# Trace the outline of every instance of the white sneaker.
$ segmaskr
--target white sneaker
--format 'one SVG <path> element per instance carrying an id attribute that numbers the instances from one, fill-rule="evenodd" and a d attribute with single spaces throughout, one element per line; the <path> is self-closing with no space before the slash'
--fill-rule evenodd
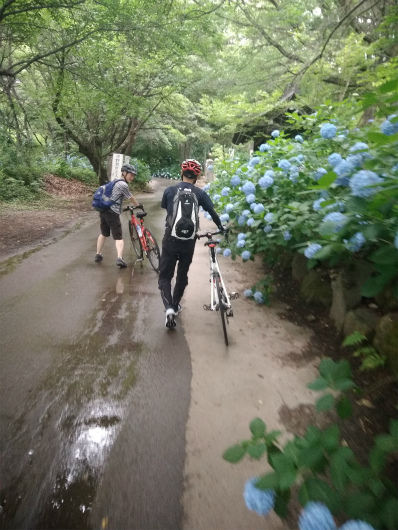
<path id="1" fill-rule="evenodd" d="M 177 306 L 174 306 L 174 308 L 175 316 L 176 316 L 180 313 L 182 312 L 182 308 L 180 304 L 177 304 Z"/>
<path id="2" fill-rule="evenodd" d="M 173 308 L 169 308 L 166 310 L 166 314 L 165 327 L 171 329 L 176 327 L 176 323 L 175 318 L 176 314 Z"/>

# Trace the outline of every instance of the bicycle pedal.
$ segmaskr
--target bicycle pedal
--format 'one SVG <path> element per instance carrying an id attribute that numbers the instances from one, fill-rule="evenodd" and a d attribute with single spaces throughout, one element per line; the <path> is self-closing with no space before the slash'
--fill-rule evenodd
<path id="1" fill-rule="evenodd" d="M 232 308 L 231 310 L 227 311 L 227 317 L 232 317 L 234 316 Z"/>
<path id="2" fill-rule="evenodd" d="M 239 293 L 237 292 L 232 292 L 229 296 L 231 300 L 239 298 Z"/>
<path id="3" fill-rule="evenodd" d="M 207 311 L 211 310 L 211 306 L 209 305 L 203 305 L 203 309 Z"/>

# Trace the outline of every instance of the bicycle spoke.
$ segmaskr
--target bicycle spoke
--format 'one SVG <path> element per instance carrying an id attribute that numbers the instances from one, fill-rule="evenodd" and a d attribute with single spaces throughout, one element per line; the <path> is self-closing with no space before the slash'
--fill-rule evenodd
<path id="1" fill-rule="evenodd" d="M 215 277 L 218 306 L 218 310 L 220 315 L 223 330 L 224 338 L 226 346 L 228 346 L 228 340 L 226 324 L 226 309 L 224 301 L 224 295 L 223 290 L 218 273 L 217 273 Z"/>
<path id="2" fill-rule="evenodd" d="M 130 237 L 133 247 L 138 259 L 141 259 L 143 256 L 143 251 L 141 243 L 136 227 L 132 222 L 130 219 L 129 224 L 129 229 Z"/>

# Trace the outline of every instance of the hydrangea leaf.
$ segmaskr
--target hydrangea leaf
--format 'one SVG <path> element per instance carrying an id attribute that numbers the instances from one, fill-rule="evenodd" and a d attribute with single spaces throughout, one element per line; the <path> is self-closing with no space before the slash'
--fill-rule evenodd
<path id="1" fill-rule="evenodd" d="M 262 444 L 251 445 L 248 447 L 247 452 L 251 458 L 258 460 L 264 455 L 267 450 L 266 444 L 264 443 L 260 443 Z"/>
<path id="2" fill-rule="evenodd" d="M 397 142 L 398 138 L 398 134 L 389 135 L 389 136 L 385 134 L 376 132 L 369 132 L 368 135 L 368 140 L 374 143 L 376 147 L 379 147 Z"/>
<path id="3" fill-rule="evenodd" d="M 258 437 L 263 436 L 266 432 L 266 425 L 263 420 L 259 418 L 255 418 L 250 424 L 250 430 L 253 435 L 253 436 Z"/>
<path id="4" fill-rule="evenodd" d="M 391 280 L 394 275 L 394 271 L 392 269 L 391 274 L 386 274 L 373 277 L 367 280 L 362 287 L 361 291 L 361 295 L 367 298 L 371 298 L 375 296 L 381 292 Z"/>
<path id="5" fill-rule="evenodd" d="M 274 509 L 275 513 L 282 519 L 286 518 L 289 512 L 289 502 L 291 494 L 291 493 L 290 489 L 288 489 L 282 492 L 278 492 L 275 498 L 275 502 Z"/>
<path id="6" fill-rule="evenodd" d="M 366 199 L 358 197 L 351 196 L 347 199 L 346 204 L 346 211 L 353 214 L 362 214 L 367 211 L 368 207 L 368 202 Z"/>
<path id="7" fill-rule="evenodd" d="M 387 264 L 398 264 L 398 249 L 392 246 L 386 246 L 377 250 L 370 256 L 370 260 L 376 263 Z"/>
<path id="8" fill-rule="evenodd" d="M 262 490 L 266 490 L 268 489 L 275 490 L 279 488 L 279 479 L 276 473 L 272 472 L 262 476 L 256 484 L 256 487 Z"/>
<path id="9" fill-rule="evenodd" d="M 370 493 L 366 493 L 358 492 L 350 494 L 345 493 L 344 500 L 344 506 L 346 512 L 350 518 L 362 520 L 366 521 L 368 518 L 367 514 L 371 513 L 375 507 L 375 497 Z"/>
<path id="10" fill-rule="evenodd" d="M 327 394 L 316 401 L 316 409 L 318 412 L 322 411 L 326 411 L 332 409 L 334 405 L 334 398 L 332 394 Z"/>
<path id="11" fill-rule="evenodd" d="M 328 387 L 328 382 L 323 377 L 319 377 L 307 385 L 307 386 L 309 389 L 317 391 L 322 390 Z"/>
<path id="12" fill-rule="evenodd" d="M 339 446 L 340 430 L 338 426 L 336 425 L 332 425 L 326 429 L 323 433 L 322 438 L 322 443 L 326 450 L 330 451 L 335 450 Z"/>
<path id="13" fill-rule="evenodd" d="M 346 472 L 348 465 L 345 459 L 338 455 L 335 455 L 332 459 L 330 466 L 331 477 L 333 484 L 339 493 L 343 493 L 345 489 L 348 479 Z"/>
<path id="14" fill-rule="evenodd" d="M 343 397 L 339 399 L 336 403 L 336 411 L 338 415 L 341 419 L 345 419 L 349 418 L 352 414 L 352 407 L 351 403 L 347 397 L 343 395 Z"/>
<path id="15" fill-rule="evenodd" d="M 387 434 L 383 435 L 380 435 L 375 438 L 375 442 L 376 446 L 387 453 L 395 451 L 397 447 L 396 443 L 396 439 L 392 436 Z"/>
<path id="16" fill-rule="evenodd" d="M 245 455 L 246 453 L 246 449 L 240 445 L 236 445 L 227 449 L 222 455 L 223 459 L 231 463 L 236 463 L 240 461 Z"/>
<path id="17" fill-rule="evenodd" d="M 397 501 L 395 497 L 390 497 L 384 501 L 381 512 L 381 516 L 382 520 L 388 529 L 391 530 L 398 528 L 398 518 Z"/>
<path id="18" fill-rule="evenodd" d="M 336 492 L 327 484 L 323 481 L 317 478 L 307 478 L 302 485 L 299 492 L 299 499 L 301 504 L 304 505 L 310 500 L 321 502 L 325 504 L 333 514 L 340 510 L 341 502 L 340 495 Z M 305 504 L 302 503 L 304 499 Z"/>

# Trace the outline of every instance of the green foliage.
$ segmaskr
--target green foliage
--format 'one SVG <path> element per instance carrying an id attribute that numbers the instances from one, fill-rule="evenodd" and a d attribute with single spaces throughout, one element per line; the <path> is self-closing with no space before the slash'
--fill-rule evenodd
<path id="1" fill-rule="evenodd" d="M 230 155 L 216 161 L 216 180 L 211 183 L 209 191 L 219 212 L 233 207 L 229 214 L 231 233 L 246 232 L 245 247 L 235 251 L 235 256 L 248 249 L 253 257 L 258 254 L 269 256 L 279 255 L 287 249 L 308 255 L 309 269 L 321 261 L 326 267 L 345 266 L 360 259 L 367 261 L 373 268 L 372 276 L 362 285 L 362 296 L 370 298 L 377 296 L 398 274 L 398 134 L 385 134 L 380 131 L 381 117 L 358 130 L 346 116 L 347 108 L 356 113 L 371 104 L 379 104 L 384 114 L 393 114 L 398 97 L 396 80 L 382 84 L 363 100 L 349 103 L 341 113 L 342 106 L 326 102 L 315 114 L 301 116 L 296 113 L 287 114 L 289 122 L 302 131 L 303 141 L 289 138 L 282 130 L 277 138 L 268 141 L 263 150 L 255 152 L 251 161 L 242 155 Z M 336 126 L 336 136 L 324 139 L 318 131 L 325 122 Z M 370 176 L 379 181 L 377 186 L 360 187 L 354 184 L 354 175 L 359 179 Z M 329 160 L 331 154 L 340 154 L 346 166 L 333 166 Z M 244 189 L 249 184 L 254 186 L 251 199 Z M 240 184 L 233 184 L 236 179 L 240 180 Z M 317 252 L 311 252 L 311 248 L 317 248 Z M 390 117 L 393 125 L 396 118 Z M 271 182 L 263 182 L 271 177 Z"/>
<path id="2" fill-rule="evenodd" d="M 278 440 L 280 432 L 274 431 L 268 433 L 265 423 L 259 418 L 255 418 L 250 424 L 251 438 L 234 445 L 224 452 L 223 457 L 228 462 L 237 463 L 247 456 L 258 460 L 265 454 L 272 471 L 261 476 L 256 485 L 259 489 L 272 489 L 276 492 L 275 512 L 282 518 L 286 517 L 293 487 L 297 492 L 299 501 L 303 507 L 310 501 L 318 501 L 324 503 L 333 514 L 367 522 L 379 530 L 396 530 L 398 526 L 398 514 L 396 508 L 398 500 L 398 492 L 395 485 L 387 477 L 387 463 L 389 458 L 396 453 L 398 445 L 398 420 L 391 420 L 388 434 L 379 435 L 375 437 L 366 465 L 361 464 L 352 450 L 342 442 L 339 427 L 333 424 L 322 429 L 309 425 L 304 436 L 296 436 L 282 447 Z M 329 359 L 323 359 L 319 367 L 319 377 L 308 386 L 314 390 L 324 390 L 328 388 L 341 391 L 344 398 L 348 401 L 344 393 L 357 387 L 352 383 L 350 365 L 345 361 L 335 363 Z M 334 400 L 330 393 L 322 398 L 328 406 L 317 406 L 317 411 L 330 409 Z M 339 414 L 343 417 L 349 417 L 351 412 L 345 415 Z"/>

